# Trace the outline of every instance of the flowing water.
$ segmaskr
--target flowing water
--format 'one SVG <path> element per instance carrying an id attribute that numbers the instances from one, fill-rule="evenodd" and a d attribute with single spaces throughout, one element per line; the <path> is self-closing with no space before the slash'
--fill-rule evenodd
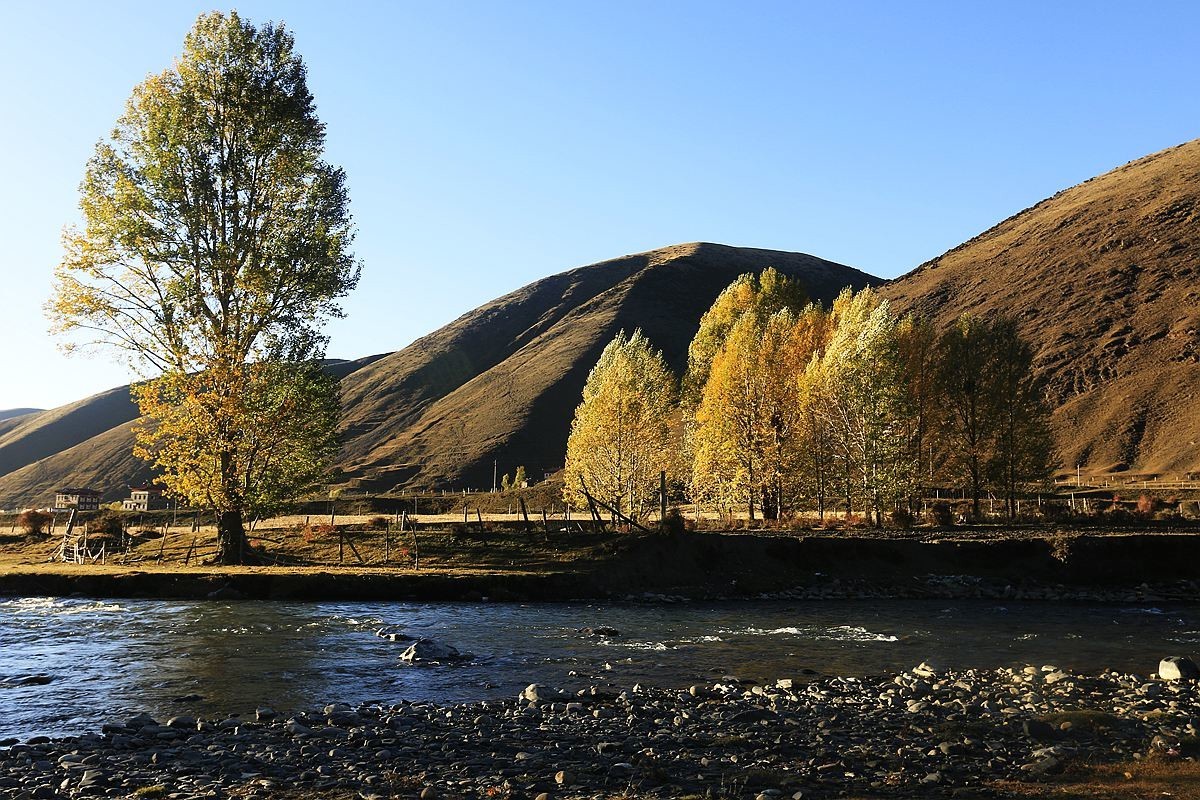
<path id="1" fill-rule="evenodd" d="M 144 709 L 155 716 L 248 714 L 262 704 L 281 710 L 311 709 L 329 702 L 470 701 L 514 695 L 532 681 L 560 686 L 606 683 L 627 688 L 638 682 L 664 686 L 710 683 L 727 675 L 759 680 L 799 676 L 805 668 L 827 674 L 865 675 L 910 668 L 925 659 L 956 668 L 1049 663 L 1082 670 L 1112 668 L 1149 674 L 1165 654 L 1193 654 L 1200 646 L 1200 605 L 1171 603 L 1153 607 L 1074 603 L 967 601 L 729 602 L 656 605 L 610 603 L 520 604 L 448 603 L 330 603 L 24 598 L 0 600 L 0 738 L 78 734 Z M 407 666 L 398 658 L 408 644 L 379 638 L 374 632 L 385 624 L 453 646 L 473 657 L 460 664 Z M 588 636 L 577 632 L 585 626 L 611 626 L 621 635 Z"/>

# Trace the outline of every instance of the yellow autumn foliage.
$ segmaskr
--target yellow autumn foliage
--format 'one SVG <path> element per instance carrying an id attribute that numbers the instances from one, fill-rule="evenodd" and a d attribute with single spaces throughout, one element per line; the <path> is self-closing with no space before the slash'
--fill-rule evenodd
<path id="1" fill-rule="evenodd" d="M 630 517 L 641 516 L 658 505 L 660 473 L 668 468 L 672 454 L 670 420 L 674 403 L 674 378 L 659 352 L 654 350 L 639 329 L 627 338 L 623 330 L 606 346 L 588 378 L 571 427 L 564 471 L 564 499 L 575 508 L 587 508 L 583 487 L 593 496 Z"/>

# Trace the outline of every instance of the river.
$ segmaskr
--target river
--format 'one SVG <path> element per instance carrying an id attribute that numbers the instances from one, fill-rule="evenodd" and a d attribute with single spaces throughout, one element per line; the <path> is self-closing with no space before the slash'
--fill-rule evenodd
<path id="1" fill-rule="evenodd" d="M 1200 641 L 1200 604 L 1163 603 L 1154 607 L 1110 604 L 924 600 L 647 604 L 329 603 L 19 598 L 0 600 L 0 738 L 79 734 L 142 710 L 156 716 L 250 714 L 263 704 L 280 710 L 309 709 L 329 702 L 470 701 L 515 695 L 531 681 L 566 687 L 605 683 L 627 688 L 638 682 L 664 686 L 710 683 L 730 675 L 757 681 L 802 676 L 807 669 L 826 674 L 862 675 L 911 668 L 925 659 L 951 668 L 1050 663 L 1080 670 L 1116 669 L 1149 674 L 1165 654 L 1194 655 Z M 473 657 L 461 664 L 412 666 L 398 660 L 407 644 L 379 638 L 374 632 L 385 624 L 453 646 Z M 614 627 L 621 635 L 589 636 L 577 632 L 588 625 Z M 17 685 L 30 675 L 47 682 Z"/>

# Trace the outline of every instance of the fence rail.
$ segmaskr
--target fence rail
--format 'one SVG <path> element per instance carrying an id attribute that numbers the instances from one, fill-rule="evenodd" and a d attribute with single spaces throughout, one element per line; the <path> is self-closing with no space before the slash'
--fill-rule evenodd
<path id="1" fill-rule="evenodd" d="M 1079 489 L 1094 489 L 1098 488 L 1115 489 L 1150 489 L 1173 490 L 1200 490 L 1200 481 L 1190 480 L 1177 480 L 1171 481 L 1151 480 L 1092 479 L 1084 478 L 1079 480 L 1071 479 L 1059 479 L 1055 481 L 1056 486 L 1062 488 L 1071 487 Z"/>

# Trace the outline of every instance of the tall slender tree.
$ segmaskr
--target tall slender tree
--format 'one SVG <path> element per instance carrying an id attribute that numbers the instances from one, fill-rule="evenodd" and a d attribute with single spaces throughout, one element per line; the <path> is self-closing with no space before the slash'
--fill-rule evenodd
<path id="1" fill-rule="evenodd" d="M 801 285 L 770 267 L 759 274 L 742 274 L 720 294 L 704 315 L 689 349 L 688 367 L 683 380 L 682 449 L 691 466 L 693 495 L 728 509 L 743 503 L 753 521 L 756 507 L 762 507 L 769 518 L 780 515 L 785 456 L 790 458 L 790 446 L 783 443 L 794 436 L 794 383 L 780 379 L 778 371 L 768 376 L 772 360 L 789 357 L 795 317 L 806 301 Z M 771 454 L 770 440 L 776 443 Z"/>
<path id="2" fill-rule="evenodd" d="M 972 518 L 981 518 L 981 500 L 987 484 L 989 460 L 993 451 L 996 433 L 994 406 L 992 335 L 989 326 L 980 318 L 965 314 L 941 336 L 939 385 L 946 411 L 944 433 L 950 445 L 947 468 L 970 495 Z"/>
<path id="3" fill-rule="evenodd" d="M 313 377 L 310 366 L 324 354 L 323 322 L 342 313 L 336 302 L 356 285 L 360 267 L 349 251 L 353 237 L 344 173 L 323 160 L 324 134 L 292 35 L 281 25 L 254 26 L 234 13 L 207 13 L 198 19 L 173 67 L 137 85 L 109 139 L 98 143 L 80 188 L 84 228 L 68 230 L 49 311 L 68 347 L 91 343 L 113 347 L 153 381 L 136 393 L 148 425 L 141 427 L 141 450 L 165 470 L 166 486 L 184 500 L 217 510 L 220 559 L 231 564 L 246 556 L 243 515 L 253 500 L 275 492 L 262 482 L 317 474 L 318 461 L 327 453 L 332 421 L 328 414 L 285 414 L 283 408 L 328 407 L 334 387 Z M 294 460 L 263 471 L 263 442 L 273 425 L 291 443 L 270 455 Z"/>
<path id="4" fill-rule="evenodd" d="M 764 322 L 754 314 L 743 314 L 732 327 L 710 366 L 699 406 L 695 414 L 695 455 L 693 471 L 693 487 L 698 497 L 730 510 L 739 505 L 746 509 L 751 521 L 755 520 L 763 483 L 772 481 L 768 469 L 772 383 L 775 376 L 765 374 L 762 366 Z"/>
<path id="5" fill-rule="evenodd" d="M 675 394 L 674 378 L 659 352 L 653 349 L 639 329 L 628 337 L 622 330 L 605 348 L 585 383 L 582 402 L 577 408 L 568 440 L 564 480 L 564 500 L 578 508 L 584 506 L 583 487 L 596 498 L 634 518 L 657 506 L 661 470 L 666 470 L 671 456 L 670 420 Z"/>
<path id="6" fill-rule="evenodd" d="M 907 415 L 903 421 L 910 460 L 915 470 L 914 487 L 933 485 L 944 457 L 944 445 L 941 437 L 943 405 L 939 392 L 938 376 L 940 366 L 937 330 L 930 322 L 910 314 L 902 318 L 896 326 L 895 334 Z"/>
<path id="7" fill-rule="evenodd" d="M 908 414 L 895 335 L 896 321 L 886 300 L 882 300 L 869 288 L 855 294 L 844 294 L 834 306 L 833 331 L 823 358 L 823 371 L 828 403 L 826 411 L 844 484 L 848 510 L 856 497 L 878 524 L 882 523 L 884 511 L 909 494 L 912 480 L 912 468 L 905 446 L 903 421 Z"/>
<path id="8" fill-rule="evenodd" d="M 1050 423 L 1050 413 L 1042 383 L 1036 379 L 1033 370 L 1033 353 L 1030 344 L 1020 336 L 1014 321 L 1006 316 L 990 320 L 992 364 L 991 373 L 995 436 L 994 448 L 988 463 L 989 476 L 1004 499 L 1007 516 L 1012 520 L 1017 514 L 1016 501 L 1021 486 L 1048 482 L 1053 470 L 1053 446 Z"/>

